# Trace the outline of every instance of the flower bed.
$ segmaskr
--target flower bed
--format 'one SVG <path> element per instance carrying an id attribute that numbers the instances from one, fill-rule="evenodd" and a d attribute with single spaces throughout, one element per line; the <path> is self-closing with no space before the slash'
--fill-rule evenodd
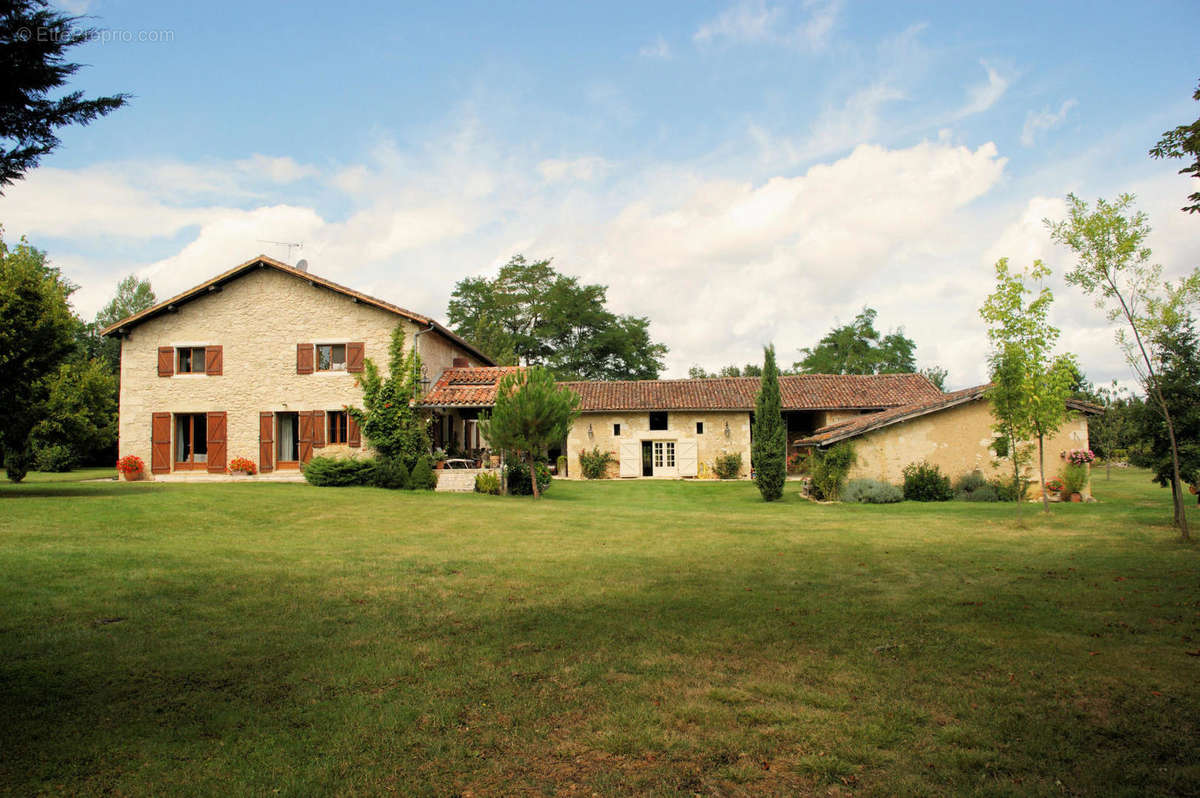
<path id="1" fill-rule="evenodd" d="M 255 462 L 245 457 L 235 457 L 230 462 L 228 466 L 229 473 L 242 473 L 253 476 L 257 473 L 257 467 Z"/>

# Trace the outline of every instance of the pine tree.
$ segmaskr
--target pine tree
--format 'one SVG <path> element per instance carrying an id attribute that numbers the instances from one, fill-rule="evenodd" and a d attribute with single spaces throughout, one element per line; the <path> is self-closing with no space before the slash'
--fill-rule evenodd
<path id="1" fill-rule="evenodd" d="M 527 464 L 531 474 L 536 474 L 536 462 L 550 446 L 565 439 L 572 422 L 578 414 L 580 398 L 575 392 L 559 387 L 550 371 L 542 367 L 535 366 L 506 375 L 499 383 L 494 407 L 489 417 L 481 421 L 481 430 L 492 446 L 517 453 Z M 540 495 L 536 477 L 531 480 L 534 499 Z"/>
<path id="2" fill-rule="evenodd" d="M 774 346 L 766 346 L 762 378 L 756 404 L 752 449 L 752 465 L 757 485 L 764 500 L 773 501 L 782 498 L 786 474 L 786 429 L 782 413 L 782 402 Z"/>

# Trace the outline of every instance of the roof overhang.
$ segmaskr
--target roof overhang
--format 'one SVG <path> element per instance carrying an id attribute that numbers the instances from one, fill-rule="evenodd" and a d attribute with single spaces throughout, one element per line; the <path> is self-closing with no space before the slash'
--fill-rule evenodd
<path id="1" fill-rule="evenodd" d="M 176 312 L 185 304 L 207 295 L 220 292 L 225 285 L 255 270 L 269 268 L 306 282 L 315 287 L 330 290 L 348 297 L 352 302 L 365 304 L 421 324 L 472 354 L 486 365 L 493 365 L 491 359 L 472 345 L 430 317 L 416 313 L 310 273 L 296 269 L 282 262 L 265 255 L 259 255 L 209 280 L 140 312 L 119 321 L 101 331 L 101 335 L 121 337 L 126 335 L 135 327 L 158 316 Z"/>

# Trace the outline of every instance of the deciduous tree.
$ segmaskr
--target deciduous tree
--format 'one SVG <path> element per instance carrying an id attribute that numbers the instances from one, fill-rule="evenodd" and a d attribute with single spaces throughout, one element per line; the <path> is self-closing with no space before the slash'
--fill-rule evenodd
<path id="1" fill-rule="evenodd" d="M 1159 381 L 1163 365 L 1152 344 L 1200 299 L 1200 267 L 1172 283 L 1163 280 L 1161 266 L 1150 262 L 1152 251 L 1144 244 L 1151 230 L 1146 214 L 1134 209 L 1134 195 L 1125 193 L 1112 203 L 1099 198 L 1094 209 L 1074 194 L 1068 195 L 1069 218 L 1058 222 L 1045 220 L 1054 241 L 1071 249 L 1077 257 L 1076 267 L 1065 275 L 1068 282 L 1094 297 L 1109 321 L 1122 321 L 1115 336 L 1148 397 L 1161 413 L 1171 453 L 1174 520 L 1184 540 L 1190 540 L 1186 511 L 1183 502 L 1178 441 L 1172 413 Z"/>
<path id="2" fill-rule="evenodd" d="M 0 237 L 0 371 L 4 376 L 0 381 L 0 434 L 8 477 L 17 482 L 23 479 L 29 463 L 30 433 L 40 419 L 43 405 L 49 391 L 49 379 L 73 349 L 76 321 L 67 302 L 75 286 L 65 279 L 57 268 L 49 265 L 45 253 L 32 247 L 24 238 L 12 249 Z"/>
<path id="3" fill-rule="evenodd" d="M 381 376 L 377 365 L 369 358 L 364 359 L 364 369 L 358 380 L 363 390 L 363 408 L 348 407 L 347 411 L 360 427 L 363 435 L 382 458 L 402 461 L 407 469 L 413 468 L 420 457 L 429 453 L 431 447 L 427 429 L 428 422 L 415 406 L 418 395 L 421 364 L 415 346 L 405 352 L 403 326 L 398 324 L 393 330 L 389 347 L 389 370 L 386 377 Z"/>
<path id="4" fill-rule="evenodd" d="M 653 342 L 649 333 L 649 321 L 644 317 L 614 314 L 606 308 L 606 286 L 582 283 L 576 278 L 558 273 L 547 260 L 532 262 L 517 254 L 493 278 L 475 277 L 457 282 L 448 309 L 448 319 L 455 332 L 472 342 L 499 364 L 545 365 L 561 380 L 655 379 L 660 374 L 667 347 Z"/>
<path id="5" fill-rule="evenodd" d="M 980 314 L 989 325 L 988 333 L 992 348 L 989 360 L 993 385 L 990 391 L 997 432 L 1008 439 L 1015 448 L 1022 439 L 1037 439 L 1039 477 L 1042 487 L 1043 510 L 1049 512 L 1049 500 L 1045 486 L 1044 440 L 1059 429 L 1066 417 L 1066 405 L 1077 370 L 1073 356 L 1053 354 L 1060 331 L 1048 322 L 1048 310 L 1053 301 L 1052 291 L 1043 284 L 1051 271 L 1039 260 L 1030 271 L 1021 273 L 1009 271 L 1007 258 L 996 263 L 996 289 L 985 301 Z M 1034 293 L 1026 284 L 1027 280 L 1043 283 L 1033 300 L 1026 301 L 1027 296 Z"/>
<path id="6" fill-rule="evenodd" d="M 1200 180 L 1200 118 L 1190 124 L 1178 126 L 1163 133 L 1159 141 L 1148 153 L 1156 159 L 1166 158 L 1179 159 L 1191 158 L 1193 162 L 1179 170 L 1179 174 L 1188 174 Z M 1182 210 L 1188 213 L 1200 213 L 1200 191 L 1188 196 L 1189 205 L 1184 206 Z M 1200 101 L 1200 87 L 1193 94 L 1193 100 Z"/>

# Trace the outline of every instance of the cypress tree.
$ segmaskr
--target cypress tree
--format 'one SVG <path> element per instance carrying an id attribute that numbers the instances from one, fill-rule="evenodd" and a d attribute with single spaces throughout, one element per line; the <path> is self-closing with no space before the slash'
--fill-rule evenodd
<path id="1" fill-rule="evenodd" d="M 765 347 L 765 357 L 760 388 L 756 401 L 752 448 L 752 466 L 755 472 L 755 481 L 765 502 L 782 498 L 786 474 L 786 429 L 782 413 L 782 404 L 774 346 Z"/>

